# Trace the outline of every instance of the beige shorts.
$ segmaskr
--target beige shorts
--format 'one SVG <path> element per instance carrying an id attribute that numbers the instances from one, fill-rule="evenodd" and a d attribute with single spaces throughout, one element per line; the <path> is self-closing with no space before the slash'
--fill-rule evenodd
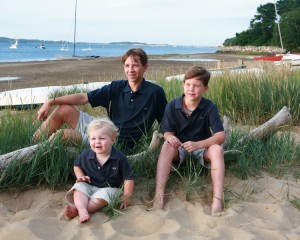
<path id="1" fill-rule="evenodd" d="M 74 199 L 73 194 L 74 196 L 74 191 L 77 190 L 83 193 L 87 196 L 92 199 L 93 198 L 101 199 L 105 200 L 108 204 L 121 195 L 121 190 L 118 188 L 113 188 L 109 187 L 103 188 L 99 188 L 91 185 L 85 182 L 77 182 L 79 183 L 75 183 L 73 187 L 67 192 L 66 197 L 65 197 L 67 202 L 74 205 Z"/>
<path id="2" fill-rule="evenodd" d="M 81 133 L 82 137 L 84 143 L 88 143 L 88 140 L 87 127 L 90 122 L 94 120 L 94 117 L 93 117 L 88 114 L 84 112 L 80 111 L 80 114 L 78 122 L 75 130 Z"/>

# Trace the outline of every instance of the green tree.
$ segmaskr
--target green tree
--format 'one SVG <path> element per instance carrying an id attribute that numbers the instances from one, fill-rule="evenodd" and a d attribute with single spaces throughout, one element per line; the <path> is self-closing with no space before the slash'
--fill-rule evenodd
<path id="1" fill-rule="evenodd" d="M 282 38 L 284 48 L 290 51 L 299 51 L 300 47 L 300 7 L 291 11 L 285 12 L 287 13 L 282 14 L 280 24 L 281 28 Z"/>
<path id="2" fill-rule="evenodd" d="M 281 46 L 278 28 L 278 23 L 280 27 L 282 39 L 284 48 L 293 51 L 299 51 L 299 45 L 300 39 L 299 34 L 299 30 L 300 22 L 299 24 L 300 14 L 300 0 L 278 0 L 276 3 L 277 13 L 275 13 L 274 3 L 269 3 L 259 6 L 255 15 L 253 19 L 251 19 L 249 29 L 236 34 L 235 38 L 227 39 L 224 43 L 225 46 L 234 45 L 242 45 L 240 46 L 249 45 L 258 46 L 262 45 L 269 46 L 271 45 L 276 46 Z"/>

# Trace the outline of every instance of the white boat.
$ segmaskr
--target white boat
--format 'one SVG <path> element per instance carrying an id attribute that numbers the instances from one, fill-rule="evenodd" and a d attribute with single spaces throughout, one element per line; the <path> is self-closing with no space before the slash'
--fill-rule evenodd
<path id="1" fill-rule="evenodd" d="M 282 54 L 282 59 L 280 61 L 276 61 L 275 64 L 276 65 L 284 65 L 295 66 L 299 66 L 300 64 L 300 54 L 298 53 L 288 53 L 283 55 Z"/>
<path id="2" fill-rule="evenodd" d="M 90 43 L 88 48 L 83 48 L 82 51 L 92 51 L 92 48 L 90 47 Z"/>
<path id="3" fill-rule="evenodd" d="M 44 40 L 38 48 L 42 49 L 46 49 L 46 46 L 44 44 Z"/>
<path id="4" fill-rule="evenodd" d="M 10 49 L 17 49 L 18 43 L 18 39 L 16 39 L 14 43 L 8 48 Z"/>
<path id="5" fill-rule="evenodd" d="M 63 41 L 62 44 L 62 48 L 61 46 L 60 51 L 68 51 L 69 50 L 68 47 L 68 42 L 67 41 Z"/>

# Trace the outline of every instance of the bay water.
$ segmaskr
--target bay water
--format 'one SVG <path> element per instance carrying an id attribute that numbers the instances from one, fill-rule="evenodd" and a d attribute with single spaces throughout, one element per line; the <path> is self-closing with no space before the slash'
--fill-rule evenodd
<path id="1" fill-rule="evenodd" d="M 143 48 L 148 55 L 178 54 L 213 53 L 217 51 L 217 47 L 182 46 L 174 45 L 144 44 L 118 43 L 104 44 L 106 43 L 76 43 L 74 52 L 74 47 L 73 43 L 68 43 L 49 41 L 41 42 L 43 41 L 19 41 L 18 45 L 16 49 L 11 49 L 10 47 L 13 42 L 6 41 L 8 42 L 0 42 L 0 62 L 17 62 L 54 60 L 71 57 L 74 55 L 80 57 L 111 57 L 122 56 L 129 48 Z"/>

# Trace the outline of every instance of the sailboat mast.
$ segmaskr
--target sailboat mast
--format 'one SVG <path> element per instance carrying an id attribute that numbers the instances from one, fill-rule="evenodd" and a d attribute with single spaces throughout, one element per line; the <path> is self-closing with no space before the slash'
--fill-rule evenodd
<path id="1" fill-rule="evenodd" d="M 282 51 L 283 49 L 283 44 L 282 40 L 280 27 L 279 20 L 277 20 L 277 12 L 276 1 L 274 0 L 275 15 L 276 17 L 278 29 L 281 46 Z"/>
<path id="2" fill-rule="evenodd" d="M 75 14 L 74 29 L 74 33 L 73 48 L 73 57 L 75 57 L 75 52 L 76 38 L 76 28 L 77 14 L 77 0 L 75 2 Z"/>

